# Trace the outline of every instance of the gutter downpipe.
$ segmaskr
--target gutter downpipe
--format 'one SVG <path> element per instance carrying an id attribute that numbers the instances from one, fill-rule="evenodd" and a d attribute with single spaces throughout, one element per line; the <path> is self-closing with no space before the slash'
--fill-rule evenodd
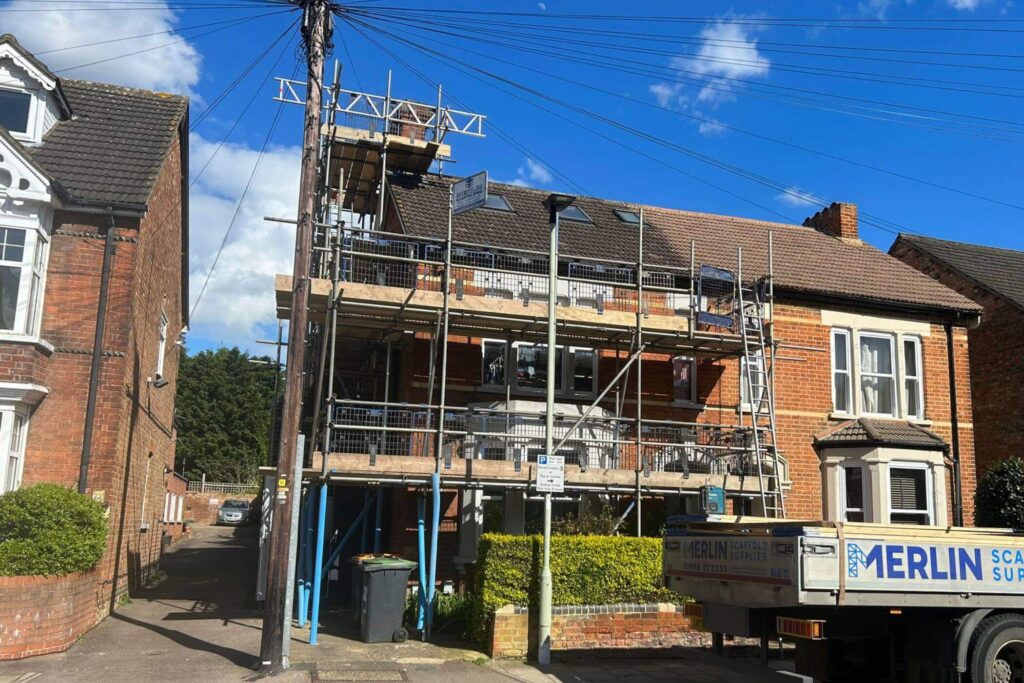
<path id="1" fill-rule="evenodd" d="M 78 486 L 78 493 L 86 493 L 88 486 L 88 469 L 91 457 L 91 445 L 101 366 L 109 285 L 112 267 L 112 259 L 114 251 L 114 207 L 108 207 L 106 212 L 109 224 L 106 232 L 94 340 L 89 382 Z"/>
<path id="2" fill-rule="evenodd" d="M 953 345 L 953 329 L 952 324 L 946 322 L 945 327 L 947 350 L 947 366 L 950 390 L 950 396 L 952 456 L 953 492 L 954 497 L 953 504 L 954 526 L 964 526 L 961 473 L 960 442 L 958 412 L 958 403 L 955 362 L 955 355 Z"/>

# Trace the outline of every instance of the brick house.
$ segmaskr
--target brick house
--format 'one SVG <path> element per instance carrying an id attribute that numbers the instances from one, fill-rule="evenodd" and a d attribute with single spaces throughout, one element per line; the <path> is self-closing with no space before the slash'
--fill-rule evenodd
<path id="1" fill-rule="evenodd" d="M 890 254 L 974 301 L 984 309 L 980 325 L 969 331 L 973 417 L 976 433 L 975 444 L 978 475 L 982 475 L 992 465 L 1009 456 L 1024 456 L 1024 411 L 1018 408 L 1024 404 L 1024 262 L 1024 252 L 943 240 L 901 233 L 889 250 Z"/>
<path id="2" fill-rule="evenodd" d="M 643 206 L 643 312 L 637 316 L 640 206 L 581 196 L 561 214 L 557 271 L 558 323 L 555 421 L 566 462 L 565 496 L 556 502 L 555 515 L 603 500 L 634 517 L 640 499 L 645 533 L 655 533 L 667 513 L 696 510 L 699 488 L 721 485 L 737 514 L 764 514 L 757 479 L 764 473 L 743 454 L 750 440 L 751 384 L 742 383 L 736 333 L 694 324 L 694 310 L 707 312 L 715 305 L 694 276 L 703 265 L 728 270 L 741 282 L 763 282 L 773 264 L 774 302 L 763 311 L 778 346 L 774 358 L 776 437 L 788 518 L 946 525 L 972 519 L 975 468 L 967 329 L 977 322 L 981 306 L 859 239 L 856 206 L 836 203 L 798 225 Z M 443 489 L 438 572 L 451 577 L 471 564 L 483 526 L 520 534 L 538 519 L 540 503 L 532 487 L 538 453 L 543 453 L 549 224 L 548 191 L 490 182 L 487 206 L 454 216 L 450 276 L 443 278 L 451 177 L 397 172 L 388 175 L 381 219 L 339 230 L 341 250 L 334 394 L 326 457 L 317 452 L 312 463 L 336 489 L 331 523 L 342 533 L 365 499 L 359 485 L 384 497 L 384 549 L 416 557 L 417 494 L 427 489 L 438 458 Z M 313 320 L 321 320 L 331 298 L 330 268 L 323 267 L 310 285 Z M 637 337 L 636 319 L 642 319 L 641 419 L 637 420 L 637 372 L 621 373 Z M 443 449 L 432 446 L 438 415 L 441 347 L 446 347 Z M 290 309 L 291 277 L 278 276 L 277 291 L 281 316 Z M 446 345 L 441 324 L 445 287 L 449 290 L 450 323 Z"/>
<path id="3" fill-rule="evenodd" d="M 143 581 L 158 559 L 175 448 L 173 416 L 181 333 L 187 320 L 187 136 L 188 102 L 185 97 L 57 77 L 8 34 L 0 43 L 0 493 L 39 482 L 54 482 L 81 490 L 107 505 L 110 524 L 109 547 L 96 573 L 102 615 L 120 594 Z"/>

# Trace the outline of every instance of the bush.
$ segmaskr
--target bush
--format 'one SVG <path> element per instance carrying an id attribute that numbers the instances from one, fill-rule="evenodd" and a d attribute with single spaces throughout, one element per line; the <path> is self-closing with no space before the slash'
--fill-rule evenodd
<path id="1" fill-rule="evenodd" d="M 589 508 L 582 514 L 571 512 L 552 522 L 552 534 L 566 536 L 587 535 L 610 536 L 615 534 L 620 525 L 619 517 L 606 502 L 596 509 Z"/>
<path id="2" fill-rule="evenodd" d="M 0 576 L 36 575 L 61 575 L 92 569 L 101 559 L 106 544 L 107 524 L 103 506 L 89 497 L 53 484 L 38 484 L 0 496 Z"/>
<path id="3" fill-rule="evenodd" d="M 978 483 L 975 502 L 975 524 L 979 526 L 994 527 L 1009 527 L 1017 529 L 1024 529 L 1024 459 L 1017 457 L 1011 457 L 999 463 L 990 469 Z"/>
<path id="4" fill-rule="evenodd" d="M 554 605 L 593 605 L 623 603 L 675 602 L 681 598 L 662 586 L 662 552 L 660 539 L 605 536 L 552 536 L 551 556 Z M 484 534 L 479 545 L 475 581 L 470 600 L 474 636 L 483 642 L 494 611 L 507 604 L 536 606 L 539 592 L 539 579 L 542 560 L 542 540 L 540 536 L 519 536 Z"/>

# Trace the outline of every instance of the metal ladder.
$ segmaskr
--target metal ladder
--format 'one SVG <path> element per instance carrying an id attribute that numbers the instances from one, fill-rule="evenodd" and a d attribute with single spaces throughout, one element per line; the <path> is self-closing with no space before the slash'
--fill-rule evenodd
<path id="1" fill-rule="evenodd" d="M 776 439 L 777 428 L 774 395 L 774 366 L 773 341 L 765 330 L 764 318 L 766 301 L 769 297 L 769 281 L 765 278 L 758 280 L 751 286 L 745 286 L 740 277 L 736 277 L 736 301 L 738 305 L 738 324 L 743 346 L 743 360 L 740 380 L 747 389 L 748 405 L 740 401 L 740 420 L 743 425 L 748 412 L 753 451 L 759 483 L 760 498 L 765 517 L 786 517 L 784 495 L 782 487 L 781 464 Z M 770 472 L 765 471 L 766 463 L 770 463 Z"/>

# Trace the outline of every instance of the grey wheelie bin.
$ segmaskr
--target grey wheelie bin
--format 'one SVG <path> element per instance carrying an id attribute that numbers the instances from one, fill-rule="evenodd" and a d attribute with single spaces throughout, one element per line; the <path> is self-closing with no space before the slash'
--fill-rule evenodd
<path id="1" fill-rule="evenodd" d="M 361 597 L 359 606 L 361 639 L 366 643 L 381 642 L 404 642 L 409 634 L 402 624 L 406 600 L 406 591 L 410 572 L 418 567 L 417 563 L 392 557 L 365 558 L 360 564 L 354 566 L 353 570 L 359 573 L 361 581 Z"/>

